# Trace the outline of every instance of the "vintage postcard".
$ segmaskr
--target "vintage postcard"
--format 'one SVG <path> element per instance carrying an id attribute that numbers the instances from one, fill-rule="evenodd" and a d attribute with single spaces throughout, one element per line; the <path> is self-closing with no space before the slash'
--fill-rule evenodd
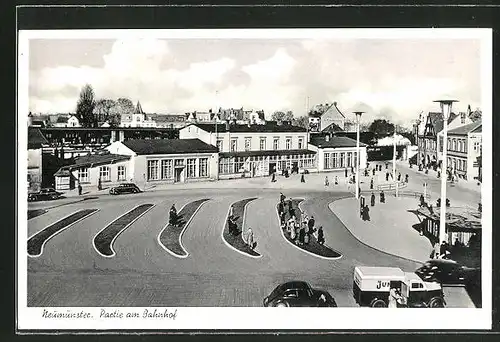
<path id="1" fill-rule="evenodd" d="M 492 168 L 492 33 L 490 29 L 244 29 L 238 30 L 20 30 L 18 36 L 17 163 L 17 331 L 184 330 L 244 330 L 491 329 L 491 323 Z"/>

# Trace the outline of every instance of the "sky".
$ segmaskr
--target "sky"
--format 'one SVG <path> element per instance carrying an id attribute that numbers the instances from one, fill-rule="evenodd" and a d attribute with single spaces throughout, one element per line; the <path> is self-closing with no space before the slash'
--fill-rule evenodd
<path id="1" fill-rule="evenodd" d="M 452 96 L 460 101 L 453 111 L 465 111 L 469 103 L 472 108 L 481 107 L 480 70 L 480 41 L 475 39 L 300 39 L 150 39 L 125 38 L 116 40 L 104 39 L 31 39 L 29 45 L 29 110 L 34 113 L 51 113 L 74 112 L 80 90 L 85 83 L 92 84 L 97 98 L 111 98 L 128 97 L 135 103 L 139 100 L 146 113 L 181 113 L 227 107 L 263 110 L 270 116 L 276 110 L 292 110 L 295 116 L 303 115 L 315 104 L 336 102 L 339 109 L 352 119 L 354 110 L 365 111 L 362 121 L 369 122 L 376 118 L 385 118 L 397 123 L 404 124 L 416 119 L 421 111 L 439 111 L 439 106 L 431 101 L 444 96 Z"/>

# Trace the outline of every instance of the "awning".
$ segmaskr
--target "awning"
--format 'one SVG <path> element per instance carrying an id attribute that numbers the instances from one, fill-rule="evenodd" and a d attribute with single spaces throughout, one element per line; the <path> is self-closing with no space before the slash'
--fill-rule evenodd
<path id="1" fill-rule="evenodd" d="M 253 151 L 231 152 L 224 152 L 219 154 L 221 158 L 238 157 L 263 156 L 272 156 L 295 155 L 302 155 L 300 154 L 314 155 L 317 153 L 314 151 L 303 149 L 297 149 L 295 150 L 273 150 Z"/>

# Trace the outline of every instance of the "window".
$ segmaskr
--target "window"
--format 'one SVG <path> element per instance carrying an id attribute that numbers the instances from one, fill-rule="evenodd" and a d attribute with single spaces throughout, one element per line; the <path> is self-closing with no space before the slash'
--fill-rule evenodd
<path id="1" fill-rule="evenodd" d="M 303 138 L 299 138 L 298 141 L 298 149 L 302 149 L 304 148 L 303 145 Z"/>
<path id="2" fill-rule="evenodd" d="M 286 140 L 286 149 L 289 150 L 291 149 L 292 142 L 292 138 L 291 137 L 287 137 Z"/>
<path id="3" fill-rule="evenodd" d="M 231 143 L 230 150 L 232 152 L 236 152 L 237 150 L 237 139 L 231 139 Z"/>
<path id="4" fill-rule="evenodd" d="M 199 161 L 199 176 L 202 177 L 208 177 L 208 158 L 200 158 Z"/>
<path id="5" fill-rule="evenodd" d="M 110 181 L 110 168 L 107 166 L 101 166 L 99 170 L 99 174 L 101 181 Z"/>
<path id="6" fill-rule="evenodd" d="M 217 149 L 218 147 L 219 152 L 222 152 L 223 144 L 223 139 L 217 139 L 216 144 Z"/>
<path id="7" fill-rule="evenodd" d="M 194 158 L 189 158 L 191 159 L 187 159 L 187 177 L 190 178 L 196 178 L 196 159 Z"/>
<path id="8" fill-rule="evenodd" d="M 273 140 L 273 148 L 274 150 L 278 150 L 279 148 L 279 138 L 276 138 L 276 136 Z"/>
<path id="9" fill-rule="evenodd" d="M 89 182 L 89 173 L 88 168 L 81 168 L 83 169 L 79 169 L 78 174 L 78 176 L 79 182 L 85 183 L 83 182 Z"/>
<path id="10" fill-rule="evenodd" d="M 347 167 L 355 166 L 352 163 L 352 154 L 351 152 L 347 152 Z"/>
<path id="11" fill-rule="evenodd" d="M 464 160 L 463 169 L 465 171 L 467 171 L 467 162 L 468 161 Z"/>
<path id="12" fill-rule="evenodd" d="M 184 159 L 175 159 L 174 166 L 184 166 Z"/>
<path id="13" fill-rule="evenodd" d="M 353 166 L 357 167 L 358 166 L 357 161 L 357 152 L 353 152 Z"/>
<path id="14" fill-rule="evenodd" d="M 338 166 L 338 162 L 337 153 L 332 153 L 332 168 L 337 168 Z"/>
<path id="15" fill-rule="evenodd" d="M 325 153 L 324 156 L 324 168 L 326 169 L 330 169 L 331 167 L 331 154 L 329 153 Z"/>
<path id="16" fill-rule="evenodd" d="M 166 159 L 168 160 L 162 160 L 161 163 L 162 174 L 161 177 L 163 179 L 168 179 L 172 178 L 173 174 L 172 165 L 172 160 L 170 159 Z"/>
<path id="17" fill-rule="evenodd" d="M 250 151 L 251 149 L 251 139 L 252 138 L 248 137 L 246 138 L 245 139 L 245 151 Z"/>
<path id="18" fill-rule="evenodd" d="M 447 140 L 447 150 L 450 150 L 451 148 L 451 140 L 449 137 Z"/>
<path id="19" fill-rule="evenodd" d="M 158 167 L 159 161 L 157 160 L 148 160 L 148 181 L 151 180 L 158 180 L 159 178 L 159 165 Z"/>
<path id="20" fill-rule="evenodd" d="M 342 152 L 340 154 L 340 167 L 342 167 L 342 169 L 345 165 L 345 154 L 346 153 Z"/>
<path id="21" fill-rule="evenodd" d="M 266 138 L 262 137 L 260 139 L 260 150 L 266 150 Z"/>
<path id="22" fill-rule="evenodd" d="M 117 180 L 120 181 L 126 180 L 126 169 L 124 165 L 120 165 L 119 167 L 118 165 L 117 171 L 118 175 L 117 176 Z"/>
<path id="23" fill-rule="evenodd" d="M 411 286 L 412 289 L 418 289 L 423 288 L 423 284 L 419 283 L 412 283 Z"/>
<path id="24" fill-rule="evenodd" d="M 454 138 L 452 141 L 452 150 L 455 151 L 457 150 L 457 142 Z"/>

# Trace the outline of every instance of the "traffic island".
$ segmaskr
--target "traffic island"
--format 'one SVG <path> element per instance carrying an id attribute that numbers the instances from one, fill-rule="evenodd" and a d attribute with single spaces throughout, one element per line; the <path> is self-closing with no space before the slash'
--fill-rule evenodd
<path id="1" fill-rule="evenodd" d="M 330 259 L 337 259 L 343 256 L 326 245 L 318 243 L 317 239 L 314 234 L 310 234 L 309 243 L 305 244 L 299 244 L 298 237 L 295 240 L 291 238 L 291 235 L 286 228 L 282 229 L 282 233 L 286 240 L 298 248 L 302 250 L 320 257 Z M 292 199 L 291 201 L 294 212 L 296 218 L 301 219 L 303 214 L 299 206 L 303 199 Z M 289 208 L 288 201 L 285 201 L 285 223 L 291 218 Z M 279 217 L 278 204 L 276 208 Z"/>
<path id="2" fill-rule="evenodd" d="M 158 237 L 159 243 L 166 251 L 175 256 L 181 258 L 185 258 L 188 256 L 188 252 L 183 248 L 181 240 L 182 236 L 185 230 L 196 213 L 205 202 L 210 200 L 205 198 L 191 202 L 182 207 L 177 216 L 177 221 L 176 225 L 168 224 L 160 233 Z"/>
<path id="3" fill-rule="evenodd" d="M 38 216 L 45 214 L 48 210 L 42 209 L 35 209 L 33 210 L 28 210 L 27 215 L 28 220 L 29 220 Z"/>
<path id="4" fill-rule="evenodd" d="M 94 237 L 93 242 L 94 247 L 101 256 L 108 257 L 113 257 L 115 254 L 112 245 L 116 238 L 128 227 L 137 220 L 154 206 L 154 204 L 143 204 L 136 207 L 119 217 L 104 228 Z"/>
<path id="5" fill-rule="evenodd" d="M 238 251 L 252 257 L 259 257 L 262 256 L 253 249 L 244 241 L 242 232 L 244 227 L 244 223 L 245 209 L 247 204 L 256 199 L 257 198 L 248 198 L 239 201 L 232 204 L 225 222 L 223 232 L 223 238 L 225 242 Z M 230 232 L 229 225 L 229 218 L 231 214 L 231 207 L 232 209 L 233 221 L 235 226 L 234 230 Z"/>

